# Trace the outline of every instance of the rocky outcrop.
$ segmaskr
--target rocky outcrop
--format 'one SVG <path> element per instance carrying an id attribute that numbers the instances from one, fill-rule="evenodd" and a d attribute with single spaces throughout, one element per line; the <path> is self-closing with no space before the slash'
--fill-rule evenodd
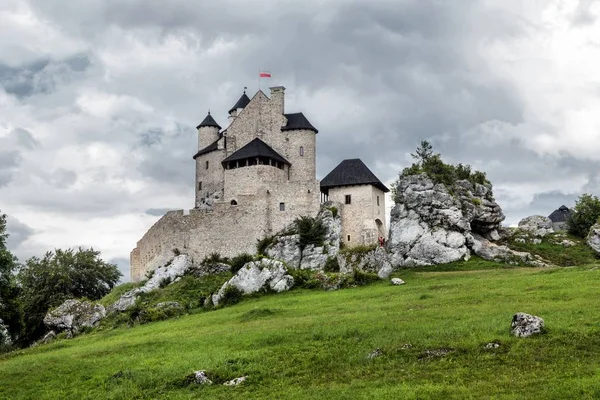
<path id="1" fill-rule="evenodd" d="M 528 337 L 533 335 L 542 333 L 544 328 L 544 322 L 543 318 L 520 312 L 513 316 L 511 324 L 511 332 L 514 336 L 521 337 Z"/>
<path id="2" fill-rule="evenodd" d="M 43 321 L 46 327 L 52 330 L 59 331 L 67 331 L 74 334 L 84 327 L 95 327 L 106 314 L 105 308 L 99 304 L 93 304 L 89 302 L 71 299 L 66 301 L 57 308 L 47 313 Z"/>
<path id="3" fill-rule="evenodd" d="M 521 220 L 518 224 L 519 229 L 528 233 L 536 237 L 543 237 L 549 234 L 554 232 L 550 218 L 538 215 L 534 215 L 525 218 Z"/>
<path id="4" fill-rule="evenodd" d="M 588 234 L 586 239 L 586 243 L 597 253 L 600 254 L 600 222 L 598 222 L 592 226 Z"/>
<path id="5" fill-rule="evenodd" d="M 402 285 L 406 283 L 402 280 L 403 279 L 398 278 L 392 278 L 391 280 L 391 284 L 394 285 Z"/>
<path id="6" fill-rule="evenodd" d="M 388 254 L 383 247 L 378 247 L 371 251 L 363 253 L 351 252 L 338 254 L 337 258 L 341 273 L 352 273 L 353 269 L 357 269 L 366 272 L 376 273 L 382 279 L 388 278 L 393 271 L 392 265 L 389 259 Z"/>
<path id="7" fill-rule="evenodd" d="M 264 258 L 260 261 L 253 261 L 246 264 L 228 281 L 222 286 L 218 293 L 212 296 L 212 301 L 214 305 L 218 305 L 227 288 L 231 286 L 235 287 L 244 294 L 250 294 L 265 290 L 280 292 L 290 290 L 294 283 L 294 278 L 288 274 L 282 262 Z"/>
<path id="8" fill-rule="evenodd" d="M 109 312 L 122 312 L 132 307 L 141 293 L 146 293 L 159 288 L 174 281 L 183 276 L 192 268 L 192 263 L 190 257 L 186 255 L 179 255 L 166 265 L 162 267 L 157 268 L 152 276 L 142 287 L 131 290 L 122 295 L 119 299 L 109 307 Z"/>
<path id="9" fill-rule="evenodd" d="M 4 323 L 4 322 L 0 317 L 0 347 L 5 346 L 9 346 L 13 343 L 12 342 L 11 336 L 8 330 L 8 328 Z"/>
<path id="10" fill-rule="evenodd" d="M 538 266 L 549 265 L 540 258 L 527 253 L 514 251 L 505 246 L 499 246 L 492 242 L 501 240 L 501 223 L 505 218 L 499 205 L 495 202 L 492 194 L 491 185 L 474 184 L 465 180 L 456 182 L 449 190 L 445 185 L 435 183 L 424 174 L 405 176 L 399 180 L 395 200 L 397 204 L 391 211 L 390 236 L 388 243 L 388 249 L 393 267 L 403 266 L 407 267 L 447 263 L 462 260 L 468 260 L 472 252 L 487 260 L 511 263 L 522 263 Z M 523 224 L 524 229 L 531 229 L 543 236 L 553 230 L 544 217 L 532 217 Z"/>
<path id="11" fill-rule="evenodd" d="M 477 255 L 487 260 L 515 265 L 520 264 L 526 264 L 538 267 L 547 267 L 551 266 L 540 257 L 526 252 L 521 252 L 513 250 L 504 245 L 498 245 L 476 234 L 468 234 L 466 237 L 470 249 Z"/>
<path id="12" fill-rule="evenodd" d="M 325 228 L 325 233 L 322 245 L 317 246 L 310 244 L 303 249 L 300 248 L 300 236 L 297 232 L 297 228 L 294 222 L 282 232 L 275 236 L 273 244 L 266 248 L 266 252 L 269 257 L 275 259 L 285 262 L 287 266 L 294 268 L 316 270 L 321 270 L 329 257 L 334 257 L 338 255 L 341 235 L 341 219 L 337 212 L 339 205 L 332 202 L 328 202 L 323 204 L 315 220 L 322 223 Z"/>
<path id="13" fill-rule="evenodd" d="M 398 183 L 396 198 L 396 205 L 391 212 L 390 235 L 388 242 L 388 249 L 393 266 L 413 266 L 439 264 L 466 259 L 470 256 L 466 235 L 474 232 L 493 240 L 499 240 L 498 230 L 505 217 L 501 209 L 492 197 L 491 186 L 471 183 L 467 181 L 458 181 L 452 188 L 452 193 L 442 184 L 436 184 L 424 174 L 418 174 L 401 178 Z"/>

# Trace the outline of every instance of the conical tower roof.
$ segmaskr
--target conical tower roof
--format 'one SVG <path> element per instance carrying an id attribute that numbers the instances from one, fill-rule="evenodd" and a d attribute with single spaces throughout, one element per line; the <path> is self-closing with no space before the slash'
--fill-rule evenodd
<path id="1" fill-rule="evenodd" d="M 230 114 L 234 111 L 240 108 L 244 108 L 249 104 L 250 100 L 250 98 L 246 95 L 245 91 L 233 107 L 229 110 L 229 114 Z"/>
<path id="2" fill-rule="evenodd" d="M 207 117 L 206 115 L 205 119 L 195 128 L 198 129 L 201 127 L 215 127 L 219 129 L 220 130 L 221 128 L 211 115 L 209 110 Z"/>

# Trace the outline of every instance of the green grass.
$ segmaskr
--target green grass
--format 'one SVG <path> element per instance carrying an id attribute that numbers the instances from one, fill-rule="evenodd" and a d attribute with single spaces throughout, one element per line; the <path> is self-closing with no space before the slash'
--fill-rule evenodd
<path id="1" fill-rule="evenodd" d="M 513 250 L 528 252 L 532 254 L 538 255 L 555 265 L 562 266 L 573 266 L 589 264 L 598 262 L 598 256 L 593 249 L 586 245 L 583 240 L 574 236 L 563 233 L 551 234 L 543 238 L 542 243 L 534 244 L 528 241 L 527 243 L 520 243 L 514 240 L 509 241 L 507 244 Z M 563 239 L 567 239 L 576 243 L 574 246 L 567 247 L 554 243 Z"/>
<path id="2" fill-rule="evenodd" d="M 247 299 L 234 306 L 134 327 L 92 332 L 73 339 L 16 352 L 0 357 L 0 398 L 15 399 L 318 399 L 461 399 L 478 398 L 521 399 L 591 399 L 600 397 L 600 304 L 597 300 L 600 272 L 595 266 L 551 269 L 513 268 L 500 269 L 476 259 L 463 264 L 462 268 L 471 269 L 478 265 L 485 269 L 458 271 L 460 265 L 438 267 L 447 270 L 420 269 L 403 271 L 395 275 L 407 281 L 405 286 L 393 286 L 384 281 L 340 291 L 299 290 Z M 519 310 L 544 317 L 548 333 L 537 337 L 518 339 L 509 335 L 511 316 Z M 184 384 L 184 377 L 198 369 L 206 369 L 217 382 L 247 374 L 248 382 L 234 388 L 217 385 L 200 387 Z M 485 350 L 482 346 L 491 341 L 502 343 L 499 349 Z M 368 354 L 378 347 L 383 354 L 379 357 L 367 360 Z"/>

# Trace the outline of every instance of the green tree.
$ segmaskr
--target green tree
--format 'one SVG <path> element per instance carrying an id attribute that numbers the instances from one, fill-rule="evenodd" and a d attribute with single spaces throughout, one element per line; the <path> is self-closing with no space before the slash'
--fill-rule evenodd
<path id="1" fill-rule="evenodd" d="M 6 215 L 0 212 L 0 318 L 9 329 L 10 334 L 15 338 L 20 329 L 20 317 L 18 303 L 18 298 L 19 290 L 15 283 L 14 274 L 17 264 L 16 259 L 6 247 L 6 240 L 8 237 L 6 230 Z"/>
<path id="2" fill-rule="evenodd" d="M 23 314 L 23 325 L 22 339 L 25 345 L 37 339 L 44 332 L 43 319 L 48 310 L 59 305 L 67 299 L 76 298 L 86 298 L 96 301 L 111 291 L 122 275 L 115 265 L 103 261 L 100 257 L 100 252 L 89 249 L 79 248 L 76 252 L 72 249 L 64 250 L 57 249 L 53 252 L 47 252 L 43 258 L 32 257 L 28 260 L 18 273 L 18 280 L 22 289 L 21 301 Z"/>
<path id="3" fill-rule="evenodd" d="M 600 199 L 596 196 L 585 193 L 579 197 L 573 210 L 574 211 L 568 221 L 568 232 L 578 237 L 585 238 L 588 234 L 590 229 L 595 223 L 599 221 L 600 215 Z"/>
<path id="4" fill-rule="evenodd" d="M 417 164 L 424 165 L 434 156 L 433 149 L 432 145 L 428 141 L 424 140 L 420 142 L 420 146 L 416 149 L 415 153 L 411 153 L 411 155 L 415 160 Z"/>

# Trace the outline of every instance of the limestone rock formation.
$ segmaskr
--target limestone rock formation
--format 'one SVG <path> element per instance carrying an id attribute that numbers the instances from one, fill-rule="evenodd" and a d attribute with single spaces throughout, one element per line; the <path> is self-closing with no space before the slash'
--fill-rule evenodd
<path id="1" fill-rule="evenodd" d="M 223 383 L 224 386 L 237 386 L 241 384 L 246 381 L 247 377 L 248 376 L 240 376 L 242 377 L 235 378 L 226 382 Z"/>
<path id="2" fill-rule="evenodd" d="M 285 262 L 289 267 L 293 268 L 317 270 L 322 269 L 329 257 L 335 257 L 338 253 L 341 234 L 341 219 L 338 215 L 334 216 L 334 208 L 336 204 L 332 202 L 328 202 L 323 204 L 316 218 L 317 221 L 321 221 L 324 226 L 326 231 L 322 246 L 307 245 L 304 249 L 300 250 L 300 235 L 296 233 L 296 229 L 295 224 L 291 224 L 285 231 L 280 234 L 276 235 L 274 243 L 267 248 L 266 252 L 269 257 L 275 259 Z"/>
<path id="3" fill-rule="evenodd" d="M 543 237 L 550 233 L 554 233 L 554 230 L 552 226 L 552 222 L 549 217 L 545 217 L 538 215 L 535 215 L 524 218 L 518 224 L 518 228 L 529 233 L 534 236 L 539 237 Z"/>
<path id="4" fill-rule="evenodd" d="M 218 293 L 212 296 L 213 305 L 218 305 L 225 292 L 226 288 L 230 286 L 234 286 L 245 294 L 255 293 L 262 290 L 271 290 L 277 292 L 287 291 L 293 286 L 294 280 L 292 276 L 288 274 L 282 262 L 264 258 L 260 261 L 253 261 L 246 264 L 228 281 L 222 286 Z"/>
<path id="5" fill-rule="evenodd" d="M 393 268 L 387 253 L 383 247 L 378 247 L 373 250 L 366 253 L 350 253 L 346 254 L 342 253 L 338 254 L 337 258 L 341 273 L 352 273 L 353 269 L 357 269 L 362 271 L 375 273 L 382 279 L 388 278 L 393 271 Z"/>
<path id="6" fill-rule="evenodd" d="M 106 313 L 104 306 L 97 304 L 93 304 L 89 302 L 72 299 L 66 301 L 57 308 L 48 312 L 44 318 L 43 322 L 49 329 L 57 331 L 67 331 L 71 333 L 76 333 L 83 327 L 95 327 L 101 319 L 105 317 Z"/>
<path id="7" fill-rule="evenodd" d="M 394 285 L 402 285 L 406 283 L 402 280 L 403 279 L 398 278 L 392 278 L 391 280 L 391 284 Z"/>
<path id="8" fill-rule="evenodd" d="M 195 371 L 193 374 L 193 379 L 194 383 L 201 385 L 209 385 L 213 383 L 211 379 L 209 379 L 205 370 L 198 370 L 200 371 Z"/>
<path id="9" fill-rule="evenodd" d="M 544 322 L 543 318 L 520 312 L 513 316 L 511 324 L 511 332 L 514 336 L 521 337 L 528 337 L 537 334 L 542 333 L 544 326 Z"/>
<path id="10" fill-rule="evenodd" d="M 470 249 L 477 255 L 487 260 L 498 262 L 505 262 L 509 264 L 527 264 L 538 267 L 548 267 L 549 265 L 541 258 L 526 252 L 521 252 L 513 250 L 504 245 L 498 245 L 476 234 L 468 234 L 466 237 Z"/>
<path id="11" fill-rule="evenodd" d="M 600 254 L 600 222 L 598 222 L 592 226 L 590 230 L 586 239 L 587 244 L 597 253 Z"/>
<path id="12" fill-rule="evenodd" d="M 436 184 L 424 174 L 405 176 L 399 180 L 395 200 L 397 204 L 391 211 L 390 236 L 388 244 L 392 266 L 414 266 L 446 263 L 469 258 L 470 253 L 466 238 L 469 233 L 474 232 L 493 240 L 499 240 L 498 230 L 505 217 L 500 207 L 492 197 L 491 186 L 487 185 L 473 184 L 467 181 L 458 181 L 452 188 L 453 194 L 442 184 Z"/>
<path id="13" fill-rule="evenodd" d="M 192 265 L 190 257 L 186 255 L 179 255 L 166 265 L 155 270 L 153 275 L 142 287 L 130 290 L 124 294 L 114 303 L 109 308 L 109 312 L 117 311 L 120 312 L 127 310 L 134 305 L 140 293 L 146 293 L 159 288 L 163 284 L 166 282 L 173 282 L 177 279 L 183 276 L 191 269 Z"/>
<path id="14" fill-rule="evenodd" d="M 5 325 L 3 320 L 0 317 L 0 347 L 3 346 L 9 346 L 12 344 L 12 340 L 7 326 Z"/>

